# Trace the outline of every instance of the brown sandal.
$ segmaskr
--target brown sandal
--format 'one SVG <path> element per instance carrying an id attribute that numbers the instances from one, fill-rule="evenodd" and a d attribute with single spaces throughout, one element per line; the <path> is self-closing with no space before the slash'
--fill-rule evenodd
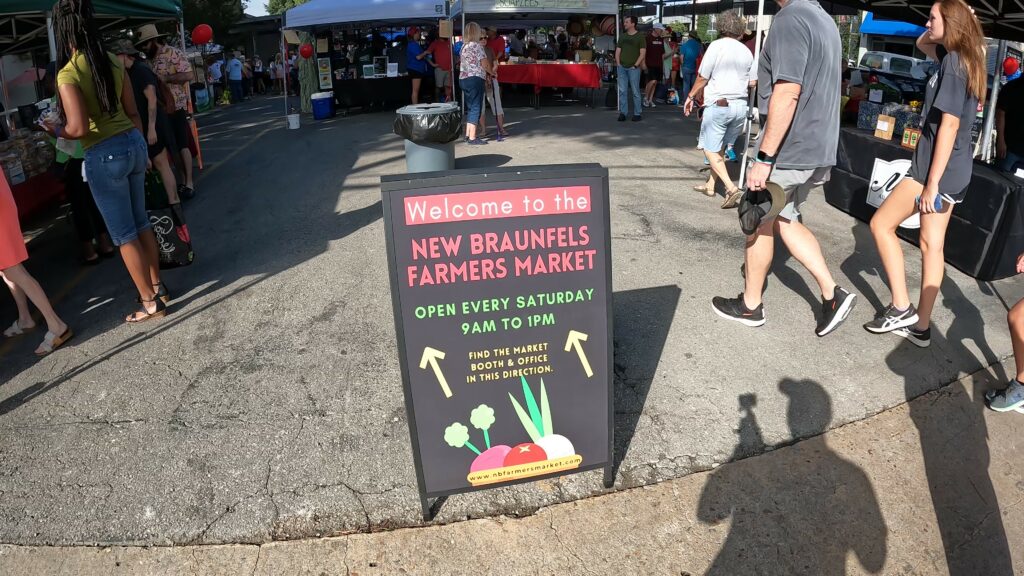
<path id="1" fill-rule="evenodd" d="M 694 190 L 702 193 L 709 197 L 713 197 L 715 194 L 714 186 L 710 188 L 706 185 L 697 185 L 693 187 Z"/>
<path id="2" fill-rule="evenodd" d="M 127 323 L 139 323 L 154 319 L 165 317 L 167 313 L 166 305 L 158 298 L 155 297 L 150 300 L 141 300 L 143 306 L 141 310 L 134 313 L 125 319 Z M 145 305 L 150 303 L 155 303 L 156 309 L 151 313 L 146 309 Z"/>
<path id="3" fill-rule="evenodd" d="M 729 209 L 736 208 L 743 196 L 743 191 L 738 188 L 732 191 L 727 192 L 726 198 L 721 207 L 723 209 Z"/>

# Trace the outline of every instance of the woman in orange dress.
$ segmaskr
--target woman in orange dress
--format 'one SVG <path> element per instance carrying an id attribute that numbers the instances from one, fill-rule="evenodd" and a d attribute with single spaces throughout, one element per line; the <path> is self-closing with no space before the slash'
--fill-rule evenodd
<path id="1" fill-rule="evenodd" d="M 0 170 L 0 273 L 15 299 L 19 315 L 12 325 L 2 333 L 8 338 L 20 335 L 35 328 L 35 324 L 28 307 L 28 300 L 32 301 L 42 314 L 46 322 L 48 331 L 44 336 L 43 342 L 36 348 L 36 355 L 43 356 L 49 354 L 69 340 L 73 334 L 69 326 L 57 316 L 41 286 L 27 271 L 22 264 L 28 257 L 18 218 L 16 205 L 6 178 Z"/>

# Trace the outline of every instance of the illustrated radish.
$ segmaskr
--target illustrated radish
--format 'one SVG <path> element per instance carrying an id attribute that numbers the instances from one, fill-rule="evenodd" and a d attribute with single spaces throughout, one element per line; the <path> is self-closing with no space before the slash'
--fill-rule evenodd
<path id="1" fill-rule="evenodd" d="M 512 449 L 512 448 L 506 445 L 496 445 L 486 450 L 474 459 L 471 465 L 470 473 L 502 467 L 505 459 Z"/>
<path id="2" fill-rule="evenodd" d="M 574 455 L 575 451 L 571 441 L 562 435 L 554 434 L 549 434 L 536 441 L 536 444 L 542 448 L 549 459 L 556 459 Z"/>
<path id="3" fill-rule="evenodd" d="M 503 465 L 507 467 L 547 460 L 548 457 L 543 448 L 536 444 L 532 443 L 524 443 L 513 447 L 504 460 Z"/>

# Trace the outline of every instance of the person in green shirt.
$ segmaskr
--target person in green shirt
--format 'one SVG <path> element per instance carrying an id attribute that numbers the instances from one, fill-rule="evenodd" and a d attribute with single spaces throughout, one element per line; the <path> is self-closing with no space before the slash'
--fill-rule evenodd
<path id="1" fill-rule="evenodd" d="M 633 16 L 628 15 L 623 18 L 623 27 L 625 32 L 621 34 L 617 43 L 615 54 L 617 67 L 617 81 L 619 114 L 618 121 L 625 121 L 629 111 L 629 102 L 628 97 L 632 95 L 633 111 L 632 121 L 641 121 L 642 105 L 639 84 L 642 64 L 646 55 L 646 43 L 645 36 L 636 30 L 636 22 Z"/>
<path id="2" fill-rule="evenodd" d="M 80 141 L 69 141 L 62 138 L 58 139 L 52 130 L 47 132 L 56 150 L 56 162 L 63 166 L 63 179 L 65 194 L 71 206 L 71 218 L 82 246 L 82 262 L 87 265 L 99 264 L 101 255 L 105 257 L 112 256 L 115 250 L 87 183 L 83 179 L 84 151 Z M 47 65 L 44 80 L 44 88 L 50 99 L 47 115 L 54 113 L 57 107 L 56 86 L 56 63 L 52 61 Z M 48 131 L 45 122 L 34 125 L 33 129 Z"/>
<path id="3" fill-rule="evenodd" d="M 120 60 L 104 48 L 91 0 L 59 0 L 53 10 L 53 25 L 57 48 L 58 124 L 52 128 L 58 137 L 82 141 L 86 179 L 113 242 L 117 246 L 138 292 L 142 308 L 126 318 L 126 322 L 139 322 L 166 315 L 166 303 L 170 298 L 160 279 L 157 242 L 145 206 L 144 179 L 149 164 L 146 143 L 142 136 L 141 120 L 137 110 L 130 81 Z"/>

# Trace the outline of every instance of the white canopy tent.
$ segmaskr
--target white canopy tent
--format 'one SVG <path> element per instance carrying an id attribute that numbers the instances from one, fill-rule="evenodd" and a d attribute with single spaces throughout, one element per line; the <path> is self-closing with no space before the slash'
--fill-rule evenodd
<path id="1" fill-rule="evenodd" d="M 284 21 L 284 29 L 309 29 L 334 25 L 353 24 L 357 23 L 368 26 L 397 22 L 414 23 L 421 21 L 435 21 L 447 17 L 446 0 L 311 0 L 306 3 L 286 11 Z"/>
<path id="2" fill-rule="evenodd" d="M 460 20 L 463 28 L 468 18 L 486 25 L 496 25 L 500 27 L 519 28 L 529 28 L 552 25 L 563 22 L 568 15 L 614 15 L 616 19 L 616 35 L 618 30 L 619 7 L 617 0 L 456 0 L 452 5 L 451 18 L 454 22 Z"/>
<path id="3" fill-rule="evenodd" d="M 579 14 L 616 15 L 618 11 L 618 0 L 457 0 L 452 6 L 452 17 L 469 14 L 484 20 L 505 19 L 513 20 L 517 16 L 528 15 L 534 18 L 542 18 L 547 14 Z"/>

